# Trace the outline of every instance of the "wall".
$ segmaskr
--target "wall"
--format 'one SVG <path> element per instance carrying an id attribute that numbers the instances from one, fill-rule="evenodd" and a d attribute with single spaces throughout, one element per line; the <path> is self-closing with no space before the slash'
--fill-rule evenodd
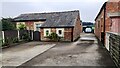
<path id="1" fill-rule="evenodd" d="M 61 41 L 71 41 L 72 37 L 72 28 L 58 28 L 60 29 L 64 29 L 64 39 L 63 37 Z M 44 28 L 42 28 L 40 29 L 41 33 L 41 41 L 49 41 L 49 39 L 44 36 Z M 52 30 L 50 31 L 56 33 L 56 29 L 59 29 L 57 28 L 48 28 Z"/>
<path id="2" fill-rule="evenodd" d="M 111 20 L 109 16 L 108 17 L 108 13 L 115 12 L 116 12 L 120 11 L 119 7 L 120 7 L 119 5 L 120 1 L 119 3 L 117 2 L 108 2 L 107 1 L 106 6 L 102 6 L 106 8 L 106 10 L 102 9 L 101 13 L 100 14 L 96 20 L 95 23 L 96 23 L 95 26 L 95 34 L 99 39 L 101 41 L 103 36 L 101 34 L 103 31 L 105 27 L 105 29 L 105 33 L 110 31 L 110 27 L 111 23 L 110 25 Z M 104 18 L 104 11 L 106 11 L 105 16 Z M 98 21 L 100 21 L 99 26 L 98 28 Z M 105 26 L 104 25 L 104 20 L 105 22 Z M 105 42 L 106 42 L 105 38 L 104 41 Z M 105 17 L 105 21 L 104 19 Z M 103 18 L 103 19 L 102 20 L 102 18 Z M 105 37 L 106 39 L 106 36 Z M 105 43 L 104 42 L 104 44 L 105 44 Z"/>
<path id="3" fill-rule="evenodd" d="M 24 24 L 25 25 L 27 30 L 34 30 L 34 22 L 32 21 L 28 21 L 26 22 L 15 22 L 17 23 L 16 26 L 18 30 L 19 28 L 19 24 Z"/>
<path id="4" fill-rule="evenodd" d="M 25 26 L 25 22 L 16 22 L 16 28 L 19 29 L 19 24 L 24 24 Z"/>
<path id="5" fill-rule="evenodd" d="M 43 24 L 45 22 L 43 21 L 36 21 L 38 22 L 34 22 L 34 31 L 36 31 L 36 24 Z"/>
<path id="6" fill-rule="evenodd" d="M 120 17 L 115 17 L 110 19 L 112 19 L 111 26 L 110 30 L 111 28 L 110 32 L 111 30 L 111 32 L 120 33 L 120 26 L 119 28 L 120 24 Z"/>
<path id="7" fill-rule="evenodd" d="M 99 39 L 101 42 L 101 33 L 104 32 L 104 8 L 101 12 L 101 14 L 100 14 L 95 22 L 95 34 Z"/>
<path id="8" fill-rule="evenodd" d="M 77 17 L 75 25 L 73 31 L 73 41 L 74 41 L 78 38 L 80 37 L 80 33 L 82 33 L 82 23 L 81 25 L 79 14 L 78 17 Z"/>
<path id="9" fill-rule="evenodd" d="M 81 25 L 79 14 L 78 17 L 76 19 L 75 26 L 73 27 L 68 27 L 70 28 L 65 27 L 64 30 L 64 36 L 63 41 L 75 41 L 76 39 L 80 37 L 80 33 L 82 33 L 82 23 Z M 41 33 L 41 40 L 46 41 L 47 40 L 48 42 L 48 39 L 44 37 L 44 28 L 42 28 L 40 29 Z M 56 34 L 56 28 L 51 28 L 51 32 L 55 32 Z"/>
<path id="10" fill-rule="evenodd" d="M 17 24 L 16 23 L 17 30 L 20 23 L 22 24 L 25 24 L 27 29 L 28 30 L 32 30 L 36 31 L 36 24 L 43 24 L 45 22 L 43 21 L 28 21 L 24 22 L 16 22 Z"/>
<path id="11" fill-rule="evenodd" d="M 105 26 L 106 32 L 110 31 L 110 26 L 111 24 L 110 25 L 111 20 L 109 16 L 108 17 L 108 13 L 112 13 L 117 12 L 120 10 L 118 7 L 119 7 L 118 2 L 108 2 L 106 5 L 106 16 L 105 20 L 106 18 L 105 22 Z"/>
<path id="12" fill-rule="evenodd" d="M 72 33 L 73 28 L 65 28 L 64 31 L 64 41 L 72 41 L 73 38 L 72 37 L 73 31 Z"/>
<path id="13" fill-rule="evenodd" d="M 25 23 L 27 30 L 34 30 L 34 22 L 32 21 L 29 21 L 25 22 Z"/>
<path id="14" fill-rule="evenodd" d="M 45 40 L 44 35 L 44 28 L 40 28 L 41 34 L 40 32 L 41 40 L 42 41 L 44 41 Z"/>

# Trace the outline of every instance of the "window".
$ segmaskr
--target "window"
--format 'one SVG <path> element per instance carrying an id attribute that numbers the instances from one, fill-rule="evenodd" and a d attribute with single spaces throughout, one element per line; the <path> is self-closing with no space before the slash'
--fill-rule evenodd
<path id="1" fill-rule="evenodd" d="M 64 37 L 64 28 L 56 28 L 56 34 L 61 37 Z"/>
<path id="2" fill-rule="evenodd" d="M 58 32 L 60 36 L 62 34 L 62 30 L 60 30 Z"/>
<path id="3" fill-rule="evenodd" d="M 36 31 L 40 31 L 40 26 L 43 24 L 36 24 Z"/>
<path id="4" fill-rule="evenodd" d="M 47 29 L 46 31 L 46 36 L 50 35 L 49 34 L 49 31 Z"/>
<path id="5" fill-rule="evenodd" d="M 44 30 L 44 34 L 45 38 L 47 35 L 48 37 L 51 32 L 51 29 L 47 28 L 45 28 Z"/>
<path id="6" fill-rule="evenodd" d="M 98 24 L 97 26 L 99 29 L 100 25 L 100 21 L 98 21 Z"/>

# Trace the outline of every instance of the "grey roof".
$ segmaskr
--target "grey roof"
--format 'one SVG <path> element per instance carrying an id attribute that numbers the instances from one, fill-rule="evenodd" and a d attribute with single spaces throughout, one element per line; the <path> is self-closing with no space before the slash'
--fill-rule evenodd
<path id="1" fill-rule="evenodd" d="M 41 27 L 70 27 L 74 26 L 76 20 L 79 14 L 79 11 L 77 10 L 73 11 L 69 11 L 59 12 L 43 13 L 36 13 L 26 14 L 22 14 L 19 16 L 15 18 L 14 17 L 14 21 L 22 21 L 37 20 L 43 20 L 46 22 L 44 23 L 43 23 Z"/>

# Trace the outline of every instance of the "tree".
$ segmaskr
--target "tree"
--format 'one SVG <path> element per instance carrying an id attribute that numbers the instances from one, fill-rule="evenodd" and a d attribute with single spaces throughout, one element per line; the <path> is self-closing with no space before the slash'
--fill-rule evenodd
<path id="1" fill-rule="evenodd" d="M 18 29 L 21 30 L 25 30 L 26 28 L 25 24 L 20 23 L 18 26 Z"/>
<path id="2" fill-rule="evenodd" d="M 15 30 L 16 29 L 15 24 L 16 23 L 14 23 L 12 18 L 2 18 L 0 23 L 2 23 L 2 29 L 3 31 L 8 30 Z"/>

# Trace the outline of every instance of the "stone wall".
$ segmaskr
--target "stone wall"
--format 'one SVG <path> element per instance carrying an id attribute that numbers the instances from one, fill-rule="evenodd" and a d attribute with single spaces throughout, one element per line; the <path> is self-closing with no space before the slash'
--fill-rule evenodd
<path id="1" fill-rule="evenodd" d="M 120 67 L 120 35 L 115 34 L 111 33 L 110 34 L 109 40 L 110 54 L 114 61 L 117 66 Z"/>

